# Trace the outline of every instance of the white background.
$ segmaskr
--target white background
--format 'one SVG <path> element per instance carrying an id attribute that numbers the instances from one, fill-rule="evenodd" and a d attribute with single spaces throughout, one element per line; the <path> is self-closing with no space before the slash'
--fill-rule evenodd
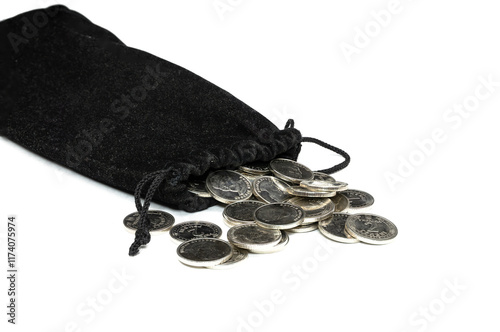
<path id="1" fill-rule="evenodd" d="M 43 159 L 1 137 L 0 202 L 2 266 L 6 266 L 6 224 L 8 215 L 17 214 L 18 225 L 19 289 L 18 326 L 6 324 L 7 279 L 0 282 L 2 332 L 7 325 L 9 331 L 111 331 L 179 331 L 444 331 L 497 330 L 499 305 L 498 236 L 500 229 L 497 211 L 499 182 L 497 153 L 500 94 L 500 85 L 489 90 L 482 86 L 481 77 L 500 83 L 500 56 L 498 6 L 491 0 L 459 1 L 401 0 L 386 26 L 381 27 L 370 13 L 392 8 L 389 1 L 234 1 L 72 1 L 63 3 L 116 34 L 126 44 L 181 65 L 236 95 L 282 128 L 290 117 L 304 136 L 314 136 L 349 151 L 353 163 L 334 177 L 375 195 L 373 212 L 389 218 L 400 228 L 396 242 L 385 246 L 344 245 L 329 241 L 317 232 L 292 235 L 289 246 L 282 253 L 251 256 L 245 263 L 231 270 L 219 271 L 188 268 L 177 261 L 175 247 L 168 235 L 154 236 L 148 248 L 132 259 L 126 254 L 134 236 L 123 229 L 122 218 L 135 209 L 133 197 L 90 180 Z M 341 160 L 330 152 L 306 143 L 298 160 L 314 169 L 325 168 Z M 0 5 L 0 20 L 47 5 L 50 1 L 13 1 Z M 215 207 L 195 215 L 169 209 L 178 222 L 196 219 L 215 222 L 228 231 L 221 218 L 222 207 Z M 465 102 L 475 109 L 462 118 L 447 111 Z M 445 138 L 429 145 L 434 130 L 440 130 Z M 368 27 L 372 36 L 364 40 L 357 31 Z M 346 57 L 342 47 L 356 47 L 356 53 Z M 400 178 L 392 186 L 386 178 L 388 172 Z M 425 156 L 415 141 L 427 141 Z M 213 3 L 230 7 L 222 14 Z M 120 283 L 115 274 L 125 274 L 127 279 Z M 95 310 L 89 304 L 92 298 L 98 298 Z M 402 159 L 414 164 L 402 169 Z M 477 90 L 482 100 L 475 106 Z"/>

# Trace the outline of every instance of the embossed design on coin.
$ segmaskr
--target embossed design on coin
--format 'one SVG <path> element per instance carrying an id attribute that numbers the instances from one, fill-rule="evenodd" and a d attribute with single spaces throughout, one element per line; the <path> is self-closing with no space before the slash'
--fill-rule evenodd
<path id="1" fill-rule="evenodd" d="M 274 177 L 270 176 L 262 176 L 255 180 L 253 184 L 253 192 L 256 197 L 261 200 L 267 203 L 271 203 L 282 202 L 290 197 L 286 189 L 289 185 L 283 181 Z"/>
<path id="2" fill-rule="evenodd" d="M 235 246 L 231 245 L 232 249 L 232 255 L 230 259 L 221 264 L 215 265 L 208 268 L 221 270 L 222 269 L 228 269 L 233 267 L 237 265 L 248 257 L 248 251 L 244 249 L 239 248 Z"/>
<path id="3" fill-rule="evenodd" d="M 182 243 L 178 246 L 177 251 L 178 257 L 181 262 L 187 265 L 198 267 L 209 267 L 223 263 L 231 258 L 233 252 L 232 247 L 228 242 L 218 239 L 201 238 L 197 239 L 193 239 Z"/>
<path id="4" fill-rule="evenodd" d="M 173 225 L 175 221 L 174 217 L 171 214 L 164 211 L 156 210 L 148 210 L 147 217 L 150 222 L 150 232 L 161 232 L 168 231 Z M 125 217 L 123 222 L 126 227 L 131 230 L 137 230 L 139 225 L 139 221 L 140 217 L 139 212 L 135 212 L 130 214 Z"/>
<path id="5" fill-rule="evenodd" d="M 257 161 L 241 166 L 240 165 L 239 169 L 244 172 L 256 175 L 264 175 L 269 173 L 269 163 L 267 162 L 260 161 Z"/>
<path id="6" fill-rule="evenodd" d="M 269 167 L 272 173 L 277 177 L 290 182 L 295 183 L 299 183 L 304 180 L 312 180 L 314 175 L 312 171 L 307 167 L 299 163 L 289 159 L 278 158 L 271 161 Z"/>
<path id="7" fill-rule="evenodd" d="M 313 172 L 313 180 L 318 180 L 328 182 L 336 182 L 336 180 L 331 176 L 325 173 L 319 172 Z"/>
<path id="8" fill-rule="evenodd" d="M 359 241 L 371 244 L 384 244 L 392 242 L 394 240 L 398 233 L 397 227 L 392 222 L 385 218 L 372 214 L 356 214 L 349 217 L 346 222 L 345 231 L 351 236 L 359 240 Z"/>
<path id="9" fill-rule="evenodd" d="M 319 231 L 326 237 L 330 239 L 338 242 L 347 243 L 357 243 L 360 241 L 345 233 L 345 224 L 347 220 L 350 215 L 346 213 L 334 213 L 330 218 L 320 221 L 318 224 Z"/>
<path id="10" fill-rule="evenodd" d="M 196 238 L 219 238 L 222 234 L 222 229 L 217 225 L 209 222 L 201 221 L 188 221 L 176 225 L 170 230 L 170 234 L 172 238 L 177 242 L 181 242 L 190 240 Z"/>
<path id="11" fill-rule="evenodd" d="M 315 223 L 305 225 L 301 225 L 297 227 L 291 229 L 285 230 L 288 232 L 297 233 L 301 233 L 310 232 L 315 230 L 318 229 L 318 224 L 317 222 Z"/>
<path id="12" fill-rule="evenodd" d="M 290 195 L 304 197 L 332 197 L 336 195 L 338 193 L 335 191 L 326 191 L 312 190 L 308 188 L 301 186 L 291 186 L 287 188 L 287 191 Z"/>
<path id="13" fill-rule="evenodd" d="M 297 197 L 293 197 L 285 202 L 291 204 L 301 207 L 305 213 L 305 218 L 302 225 L 310 224 L 326 218 L 330 216 L 334 211 L 335 206 L 331 199 L 327 198 L 315 198 Z"/>
<path id="14" fill-rule="evenodd" d="M 246 178 L 252 183 L 261 176 L 244 172 L 240 170 L 235 171 L 240 174 Z"/>
<path id="15" fill-rule="evenodd" d="M 342 194 L 346 196 L 348 198 L 349 202 L 349 209 L 354 209 L 352 210 L 368 208 L 374 204 L 374 200 L 373 196 L 368 193 L 358 190 L 350 189 L 342 192 Z"/>
<path id="16" fill-rule="evenodd" d="M 206 181 L 206 188 L 216 200 L 226 204 L 250 198 L 252 194 L 251 185 L 250 181 L 242 175 L 234 171 L 226 170 L 219 170 L 209 174 Z"/>
<path id="17" fill-rule="evenodd" d="M 340 191 L 344 191 L 348 189 L 348 184 L 344 182 L 338 181 L 337 181 L 332 185 L 336 188 L 331 190 Z"/>
<path id="18" fill-rule="evenodd" d="M 282 236 L 280 231 L 275 229 L 266 229 L 254 224 L 245 224 L 241 225 L 235 226 L 228 231 L 227 236 L 229 242 L 238 247 L 251 250 L 256 249 L 265 250 L 271 248 L 280 242 Z"/>
<path id="19" fill-rule="evenodd" d="M 223 216 L 228 222 L 233 224 L 250 223 L 254 223 L 254 213 L 256 209 L 266 204 L 259 201 L 242 201 L 238 202 L 232 203 L 226 206 L 223 211 Z"/>
<path id="20" fill-rule="evenodd" d="M 264 250 L 260 249 L 253 249 L 249 251 L 252 253 L 262 254 L 273 253 L 278 252 L 282 250 L 288 245 L 289 241 L 289 237 L 287 233 L 283 230 L 281 230 L 282 237 L 280 242 L 274 246 L 270 248 Z"/>
<path id="21" fill-rule="evenodd" d="M 206 190 L 206 185 L 205 181 L 192 179 L 188 182 L 187 186 L 187 190 L 192 193 L 198 195 L 198 196 L 207 198 L 212 197 L 210 193 Z"/>
<path id="22" fill-rule="evenodd" d="M 332 202 L 335 204 L 335 208 L 334 212 L 342 212 L 347 210 L 349 206 L 349 201 L 346 196 L 345 196 L 341 193 L 337 193 L 337 195 L 331 198 Z"/>
<path id="23" fill-rule="evenodd" d="M 288 229 L 296 227 L 303 223 L 305 215 L 304 210 L 298 206 L 286 203 L 271 203 L 258 208 L 255 212 L 255 223 L 261 227 L 273 229 Z"/>
<path id="24" fill-rule="evenodd" d="M 314 172 L 314 178 L 311 180 L 305 180 L 300 182 L 300 186 L 304 187 L 311 190 L 322 191 L 337 191 L 338 187 L 337 182 L 334 178 L 326 174 L 318 172 Z"/>

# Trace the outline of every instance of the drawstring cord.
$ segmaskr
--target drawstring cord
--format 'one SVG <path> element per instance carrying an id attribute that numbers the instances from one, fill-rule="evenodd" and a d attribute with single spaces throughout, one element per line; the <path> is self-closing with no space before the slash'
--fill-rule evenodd
<path id="1" fill-rule="evenodd" d="M 342 156 L 345 160 L 341 163 L 329 168 L 322 170 L 317 171 L 328 174 L 337 172 L 345 168 L 349 165 L 351 159 L 349 155 L 343 150 L 326 143 L 318 139 L 310 137 L 303 137 L 301 142 L 309 142 L 314 143 L 324 148 L 334 152 Z M 285 125 L 285 129 L 294 128 L 294 119 L 289 119 Z"/>
<path id="2" fill-rule="evenodd" d="M 301 142 L 309 142 L 314 143 L 322 147 L 332 151 L 342 156 L 345 160 L 341 163 L 334 166 L 333 167 L 317 171 L 324 173 L 329 174 L 337 172 L 345 168 L 349 165 L 350 161 L 350 156 L 343 150 L 326 143 L 318 139 L 310 137 L 303 137 Z"/>
<path id="3" fill-rule="evenodd" d="M 129 249 L 129 255 L 134 256 L 138 254 L 140 247 L 149 243 L 151 238 L 149 231 L 150 227 L 150 222 L 147 216 L 151 201 L 154 195 L 161 183 L 166 177 L 168 173 L 168 168 L 163 170 L 157 171 L 145 175 L 137 185 L 134 194 L 137 211 L 140 213 L 138 227 L 135 233 L 135 239 Z M 141 204 L 141 194 L 145 185 L 150 182 L 151 182 L 144 200 L 144 204 Z"/>
<path id="4" fill-rule="evenodd" d="M 139 248 L 149 243 L 151 238 L 149 230 L 151 225 L 147 215 L 151 202 L 162 181 L 166 179 L 170 169 L 165 169 L 149 173 L 142 178 L 137 185 L 134 194 L 135 202 L 137 210 L 139 213 L 139 220 L 138 227 L 135 233 L 135 239 L 129 249 L 129 256 L 136 256 L 139 252 Z M 341 170 L 348 166 L 350 162 L 350 156 L 344 151 L 315 138 L 307 137 L 303 137 L 301 142 L 309 142 L 314 143 L 324 148 L 332 151 L 342 156 L 345 160 L 341 163 L 330 168 L 319 171 L 321 172 L 330 174 Z M 143 204 L 141 204 L 141 195 L 144 188 L 150 182 Z M 285 125 L 285 129 L 294 128 L 294 119 L 289 119 Z"/>

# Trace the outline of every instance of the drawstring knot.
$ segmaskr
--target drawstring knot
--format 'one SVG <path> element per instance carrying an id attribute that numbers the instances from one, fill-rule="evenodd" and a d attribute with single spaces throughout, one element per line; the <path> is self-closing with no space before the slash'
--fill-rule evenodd
<path id="1" fill-rule="evenodd" d="M 150 223 L 147 217 L 147 213 L 149 209 L 152 198 L 164 179 L 165 180 L 171 170 L 168 168 L 163 170 L 153 172 L 145 175 L 137 185 L 134 194 L 136 207 L 139 214 L 139 220 L 138 227 L 135 233 L 135 239 L 129 249 L 129 256 L 136 256 L 139 252 L 139 248 L 149 243 L 151 238 L 149 231 L 150 227 Z M 150 182 L 144 201 L 144 204 L 141 204 L 141 196 L 144 186 Z"/>

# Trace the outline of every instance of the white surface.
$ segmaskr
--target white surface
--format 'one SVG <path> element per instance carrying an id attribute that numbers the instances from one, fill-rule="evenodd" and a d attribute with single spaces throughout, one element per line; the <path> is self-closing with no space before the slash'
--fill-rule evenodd
<path id="1" fill-rule="evenodd" d="M 7 214 L 18 216 L 19 313 L 17 326 L 11 327 L 2 308 L 2 331 L 69 331 L 73 325 L 84 331 L 286 331 L 454 331 L 491 330 L 497 323 L 500 273 L 497 268 L 499 221 L 496 211 L 499 163 L 497 153 L 500 94 L 499 86 L 463 121 L 443 119 L 448 109 L 474 95 L 482 75 L 500 83 L 500 56 L 498 7 L 494 1 L 401 1 L 398 14 L 348 62 L 341 50 L 341 42 L 353 44 L 357 27 L 363 29 L 374 20 L 369 12 L 388 8 L 390 1 L 254 1 L 220 0 L 233 8 L 220 18 L 212 1 L 72 1 L 66 4 L 117 35 L 124 42 L 190 69 L 237 96 L 282 127 L 292 117 L 304 136 L 318 137 L 351 153 L 352 164 L 334 177 L 373 194 L 376 202 L 371 212 L 385 216 L 400 228 L 396 242 L 387 246 L 343 245 L 326 240 L 319 232 L 291 235 L 290 244 L 283 252 L 267 255 L 251 255 L 247 262 L 230 271 L 191 269 L 177 262 L 176 247 L 167 235 L 154 236 L 148 248 L 132 259 L 126 253 L 134 237 L 121 226 L 123 217 L 134 210 L 133 197 L 100 184 L 44 160 L 5 139 L 0 139 L 0 203 L 1 234 L 5 235 Z M 447 135 L 414 171 L 392 190 L 384 175 L 387 171 L 396 174 L 400 157 L 407 159 L 418 150 L 415 140 L 429 139 L 438 127 Z M 317 170 L 341 160 L 327 151 L 305 143 L 299 160 Z M 196 219 L 215 221 L 226 231 L 221 207 L 194 214 L 171 210 L 178 222 Z M 53 2 L 48 1 L 21 1 L 1 4 L 0 20 Z M 123 271 L 134 278 L 121 287 L 114 274 Z M 100 296 L 107 303 L 92 310 L 86 301 Z M 6 302 L 6 279 L 0 283 L 1 304 Z M 1 266 L 5 266 L 5 236 L 1 240 Z M 116 291 L 108 301 L 109 287 Z M 450 286 L 450 282 L 461 284 L 459 289 Z M 269 301 L 278 301 L 270 310 Z"/>

